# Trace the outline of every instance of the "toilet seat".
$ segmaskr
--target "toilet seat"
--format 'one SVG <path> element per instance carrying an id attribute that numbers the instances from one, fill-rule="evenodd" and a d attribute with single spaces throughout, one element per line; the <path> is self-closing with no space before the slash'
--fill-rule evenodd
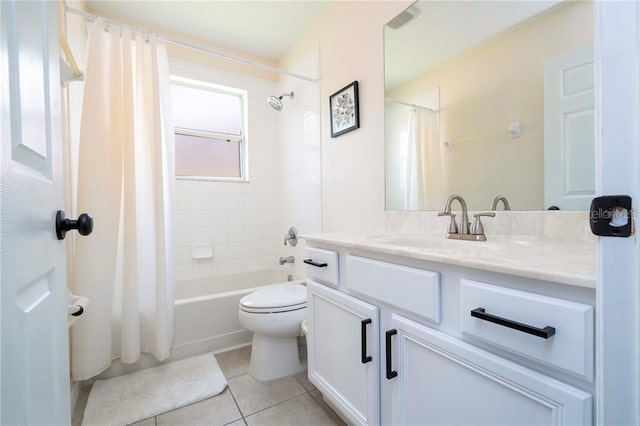
<path id="1" fill-rule="evenodd" d="M 239 306 L 241 311 L 252 313 L 276 313 L 293 311 L 306 308 L 307 302 L 306 287 L 299 284 L 277 284 L 257 291 L 243 297 L 240 301 Z"/>

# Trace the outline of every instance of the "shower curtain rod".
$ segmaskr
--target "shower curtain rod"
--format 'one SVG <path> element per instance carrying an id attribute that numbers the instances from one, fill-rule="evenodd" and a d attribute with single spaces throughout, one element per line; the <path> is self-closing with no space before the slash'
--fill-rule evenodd
<path id="1" fill-rule="evenodd" d="M 389 102 L 398 104 L 411 107 L 425 110 L 433 112 L 438 112 L 440 111 L 434 109 L 415 104 L 405 102 L 394 99 L 389 97 L 384 97 L 385 102 Z"/>
<path id="2" fill-rule="evenodd" d="M 172 44 L 188 48 L 225 59 L 232 61 L 259 68 L 269 71 L 293 77 L 307 81 L 317 83 L 318 79 L 311 78 L 262 63 L 237 57 L 232 55 L 193 44 L 181 41 L 174 38 L 168 37 L 154 31 L 125 23 L 93 13 L 86 12 L 81 10 L 70 7 L 65 4 L 65 12 L 83 17 L 87 20 L 94 21 L 99 18 L 104 20 L 108 24 L 128 28 L 136 32 L 144 34 L 155 34 L 158 39 Z"/>

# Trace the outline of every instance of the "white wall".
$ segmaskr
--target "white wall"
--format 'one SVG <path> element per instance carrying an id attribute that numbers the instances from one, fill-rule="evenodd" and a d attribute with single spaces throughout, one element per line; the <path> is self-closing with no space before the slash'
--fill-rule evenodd
<path id="1" fill-rule="evenodd" d="M 297 264 L 285 266 L 293 271 L 304 255 L 298 250 L 283 246 L 283 238 L 290 226 L 296 226 L 300 232 L 318 232 L 320 227 L 320 168 L 318 126 L 318 85 L 287 76 L 277 83 L 272 81 L 172 58 L 170 64 L 171 74 L 247 90 L 248 114 L 247 142 L 249 162 L 249 183 L 184 180 L 176 180 L 177 254 L 177 281 L 181 280 L 278 267 L 278 256 L 296 255 Z M 295 99 L 283 99 L 284 107 L 278 113 L 265 102 L 269 96 L 291 91 L 295 91 Z M 213 245 L 213 259 L 197 260 L 192 258 L 193 245 Z M 302 73 L 311 72 L 317 65 L 317 52 L 302 60 Z"/>
<path id="2" fill-rule="evenodd" d="M 276 219 L 276 225 L 283 237 L 290 226 L 295 226 L 299 233 L 319 233 L 321 229 L 321 166 L 319 92 L 318 84 L 283 75 L 276 87 L 278 94 L 294 91 L 294 100 L 284 99 L 284 107 L 278 114 L 277 160 L 275 170 L 278 177 L 278 190 L 277 199 L 280 207 Z M 318 47 L 313 47 L 288 70 L 297 74 L 313 77 L 318 76 L 319 62 Z M 300 276 L 305 274 L 303 261 L 305 244 L 303 240 L 294 248 L 285 246 L 281 238 L 278 244 L 278 256 L 287 256 L 294 255 L 295 261 L 293 268 Z"/>
<path id="3" fill-rule="evenodd" d="M 322 156 L 322 232 L 341 231 L 366 232 L 382 231 L 384 224 L 385 212 L 384 193 L 384 113 L 383 26 L 396 15 L 410 5 L 411 1 L 376 2 L 360 1 L 345 1 L 332 4 L 303 38 L 296 45 L 280 63 L 281 67 L 293 63 L 312 46 L 319 45 L 320 53 L 320 97 Z M 359 80 L 360 116 L 360 128 L 333 139 L 330 136 L 329 107 L 328 96 L 355 80 Z"/>

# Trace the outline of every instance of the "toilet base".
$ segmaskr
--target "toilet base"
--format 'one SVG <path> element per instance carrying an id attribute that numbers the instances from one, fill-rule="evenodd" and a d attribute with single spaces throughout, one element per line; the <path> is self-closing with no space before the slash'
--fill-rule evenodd
<path id="1" fill-rule="evenodd" d="M 250 363 L 250 371 L 251 376 L 260 381 L 266 381 L 296 374 L 305 370 L 306 366 L 301 363 L 299 358 L 297 337 L 278 337 L 266 336 L 254 333 Z"/>

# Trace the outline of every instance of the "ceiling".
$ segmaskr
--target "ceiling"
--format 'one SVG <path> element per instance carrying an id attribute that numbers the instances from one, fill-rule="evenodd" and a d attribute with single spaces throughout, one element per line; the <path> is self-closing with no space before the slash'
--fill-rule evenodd
<path id="1" fill-rule="evenodd" d="M 423 1 L 416 2 L 408 9 L 416 17 L 398 29 L 385 28 L 385 89 L 388 90 L 406 82 L 480 44 L 492 37 L 558 4 L 559 0 L 537 1 Z"/>
<path id="2" fill-rule="evenodd" d="M 147 0 L 127 1 L 105 0 L 88 0 L 88 6 L 93 12 L 113 18 L 134 22 L 140 26 L 179 34 L 213 43 L 266 60 L 278 61 L 306 31 L 331 3 L 331 1 L 257 1 L 247 0 L 225 1 L 183 1 Z M 557 4 L 560 0 L 480 1 L 423 1 L 415 2 L 411 8 L 418 16 L 397 30 L 385 28 L 385 86 L 387 90 L 397 86 L 448 60 L 519 23 Z"/>
<path id="3" fill-rule="evenodd" d="M 305 32 L 331 2 L 323 1 L 100 1 L 88 0 L 88 6 L 93 12 L 113 18 L 134 21 L 140 26 L 181 34 L 217 44 L 255 56 L 276 61 L 282 57 Z"/>

